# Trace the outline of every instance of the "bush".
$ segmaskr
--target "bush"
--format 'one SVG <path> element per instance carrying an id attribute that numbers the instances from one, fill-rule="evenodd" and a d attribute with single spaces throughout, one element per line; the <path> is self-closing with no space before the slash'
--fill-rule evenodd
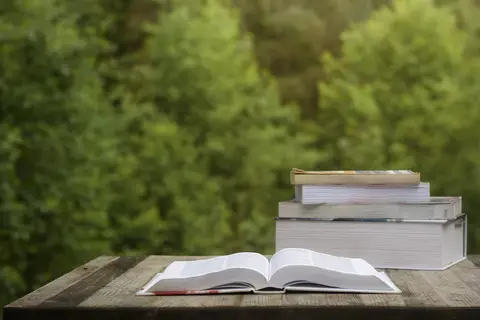
<path id="1" fill-rule="evenodd" d="M 116 160 L 118 121 L 112 112 L 103 94 L 101 81 L 96 71 L 96 57 L 103 44 L 95 37 L 85 38 L 80 36 L 76 27 L 76 15 L 68 11 L 62 1 L 10 1 L 2 1 L 0 8 L 0 95 L 0 134 L 2 138 L 0 145 L 0 213 L 2 223 L 0 227 L 0 305 L 15 296 L 32 290 L 39 285 L 96 256 L 109 251 L 111 233 L 109 228 L 108 209 L 113 196 L 111 186 Z"/>
<path id="2" fill-rule="evenodd" d="M 250 40 L 240 34 L 237 15 L 228 8 L 215 1 L 206 1 L 204 5 L 195 1 L 174 2 L 173 12 L 159 16 L 159 23 L 148 26 L 150 36 L 141 59 L 144 63 L 135 76 L 141 83 L 138 94 L 143 103 L 154 104 L 157 114 L 143 132 L 152 138 L 142 138 L 141 147 L 142 167 L 148 174 L 148 189 L 158 200 L 158 209 L 167 226 L 167 241 L 161 247 L 162 252 L 182 252 L 186 254 L 208 254 L 252 249 L 263 250 L 273 247 L 273 217 L 279 200 L 286 189 L 287 173 L 291 166 L 311 163 L 312 156 L 304 146 L 305 138 L 300 135 L 292 137 L 298 118 L 295 107 L 280 104 L 277 90 L 272 80 L 257 67 Z M 285 177 L 279 182 L 279 172 Z"/>
<path id="3" fill-rule="evenodd" d="M 319 108 L 319 127 L 320 145 L 332 156 L 329 160 L 329 166 L 348 168 L 411 168 L 421 172 L 423 180 L 432 182 L 432 194 L 464 196 L 464 207 L 470 214 L 471 222 L 477 219 L 473 210 L 477 203 L 480 180 L 478 138 L 478 107 L 478 60 L 467 58 L 467 35 L 457 28 L 454 14 L 448 8 L 436 6 L 432 0 L 404 0 L 394 2 L 392 8 L 385 8 L 374 13 L 367 22 L 356 25 L 342 35 L 343 45 L 342 57 L 335 59 L 328 55 L 324 57 L 327 80 L 320 84 L 322 99 Z M 471 236 L 478 232 L 471 227 Z"/>

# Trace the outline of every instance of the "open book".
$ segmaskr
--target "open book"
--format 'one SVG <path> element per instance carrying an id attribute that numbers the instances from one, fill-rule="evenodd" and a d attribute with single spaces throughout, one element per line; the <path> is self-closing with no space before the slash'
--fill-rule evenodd
<path id="1" fill-rule="evenodd" d="M 259 253 L 245 252 L 194 261 L 175 261 L 168 266 L 163 273 L 157 273 L 136 295 L 210 294 L 251 292 L 258 293 L 271 293 L 293 291 L 322 292 L 392 293 L 401 292 L 385 273 L 379 272 L 362 259 L 338 257 L 304 249 L 289 248 L 278 251 L 269 260 Z"/>

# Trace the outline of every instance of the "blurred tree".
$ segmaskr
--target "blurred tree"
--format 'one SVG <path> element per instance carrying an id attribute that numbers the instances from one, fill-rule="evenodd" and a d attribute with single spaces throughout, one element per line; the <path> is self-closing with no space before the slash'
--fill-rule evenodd
<path id="1" fill-rule="evenodd" d="M 49 1 L 31 0 L 27 1 L 7 0 L 0 4 L 0 137 L 0 214 L 2 223 L 0 229 L 0 304 L 19 294 L 27 292 L 81 263 L 98 255 L 109 251 L 111 233 L 109 228 L 108 209 L 113 197 L 110 186 L 114 173 L 117 154 L 118 119 L 113 115 L 102 92 L 102 84 L 95 69 L 95 58 L 103 47 L 96 37 L 81 38 L 76 28 L 77 14 L 68 11 L 63 1 Z"/>
<path id="2" fill-rule="evenodd" d="M 436 3 L 449 6 L 455 13 L 457 17 L 457 25 L 469 35 L 468 43 L 467 45 L 468 53 L 473 56 L 477 55 L 480 51 L 480 1 L 478 0 L 436 0 Z"/>
<path id="3" fill-rule="evenodd" d="M 316 1 L 298 0 L 294 1 L 284 0 L 261 0 L 257 1 L 243 0 L 231 0 L 241 9 L 245 28 L 255 36 L 255 45 L 258 59 L 261 66 L 269 69 L 278 80 L 281 94 L 283 101 L 294 102 L 301 106 L 303 114 L 306 119 L 314 119 L 316 114 L 319 96 L 316 83 L 323 78 L 322 63 L 319 57 L 325 50 L 337 55 L 340 51 L 340 34 L 353 22 L 360 21 L 367 18 L 372 10 L 390 2 L 390 0 L 332 0 Z"/>
<path id="4" fill-rule="evenodd" d="M 276 211 L 276 204 L 282 191 L 290 194 L 286 172 L 291 165 L 309 165 L 315 156 L 305 148 L 306 138 L 299 134 L 295 136 L 298 123 L 295 107 L 280 104 L 274 82 L 256 66 L 250 40 L 241 35 L 237 15 L 217 1 L 172 1 L 172 12 L 159 18 L 159 23 L 150 25 L 148 29 L 151 34 L 144 53 L 138 60 L 144 62 L 133 75 L 143 104 L 155 103 L 157 113 L 143 134 L 152 135 L 149 139 L 142 138 L 139 146 L 144 162 L 141 167 L 148 172 L 149 181 L 148 188 L 157 197 L 158 209 L 167 226 L 168 242 L 161 247 L 162 252 L 207 253 L 240 250 L 264 250 L 273 246 L 272 219 Z M 167 149 L 160 154 L 162 144 Z M 279 175 L 282 183 L 278 186 Z"/>
<path id="5" fill-rule="evenodd" d="M 320 84 L 319 90 L 323 93 L 319 107 L 318 126 L 319 146 L 331 155 L 328 162 L 321 163 L 330 167 L 353 168 L 412 168 L 421 172 L 424 181 L 432 181 L 432 194 L 464 196 L 464 207 L 472 220 L 471 237 L 471 249 L 475 250 L 478 241 L 472 238 L 478 231 L 474 208 L 478 205 L 478 191 L 480 184 L 478 125 L 479 118 L 478 99 L 478 60 L 466 58 L 467 34 L 457 29 L 455 17 L 450 10 L 436 6 L 432 0 L 404 0 L 394 2 L 393 8 L 385 8 L 374 13 L 369 21 L 355 25 L 342 35 L 343 44 L 342 57 L 336 59 L 327 53 L 324 57 L 326 80 Z"/>

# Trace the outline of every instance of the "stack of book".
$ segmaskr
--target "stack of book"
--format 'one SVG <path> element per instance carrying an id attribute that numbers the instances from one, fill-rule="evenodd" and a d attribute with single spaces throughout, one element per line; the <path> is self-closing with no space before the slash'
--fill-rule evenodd
<path id="1" fill-rule="evenodd" d="M 293 200 L 280 202 L 278 216 L 276 220 L 276 250 L 295 247 L 308 249 L 333 255 L 364 259 L 376 268 L 432 270 L 442 270 L 466 258 L 466 216 L 462 211 L 461 197 L 438 197 L 430 195 L 430 183 L 420 181 L 420 174 L 409 170 L 367 171 L 306 171 L 298 169 L 291 169 L 291 182 L 295 187 L 295 196 Z"/>

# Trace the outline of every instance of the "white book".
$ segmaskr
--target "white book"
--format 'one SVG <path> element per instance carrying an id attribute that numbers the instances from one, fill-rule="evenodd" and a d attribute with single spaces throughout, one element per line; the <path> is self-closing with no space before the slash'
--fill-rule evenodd
<path id="1" fill-rule="evenodd" d="M 462 213 L 462 197 L 431 197 L 429 202 L 393 203 L 395 202 L 385 203 L 377 202 L 343 203 L 302 204 L 294 200 L 278 202 L 278 216 L 288 218 L 322 218 L 327 219 L 350 218 L 388 218 L 417 220 L 440 219 L 453 219 Z"/>
<path id="2" fill-rule="evenodd" d="M 306 219 L 296 218 L 276 218 L 276 250 L 289 247 L 298 247 L 323 252 L 328 254 L 361 258 L 369 262 L 373 267 L 381 269 L 443 270 L 465 259 L 467 250 L 467 224 L 466 215 L 464 214 L 454 219 L 448 220 L 416 220 L 394 219 L 345 219 L 335 220 L 310 218 Z"/>
<path id="3" fill-rule="evenodd" d="M 330 203 L 368 202 L 428 202 L 430 199 L 430 184 L 427 182 L 423 182 L 417 185 L 295 185 L 295 200 L 303 204 Z"/>
<path id="4" fill-rule="evenodd" d="M 168 266 L 163 273 L 156 274 L 142 289 L 138 291 L 136 295 L 175 295 L 237 293 L 241 292 L 264 293 L 282 293 L 292 291 L 321 292 L 393 293 L 401 292 L 385 273 L 378 271 L 363 259 L 340 257 L 299 248 L 285 248 L 275 253 L 269 260 L 266 256 L 252 252 L 245 252 L 194 261 L 175 261 Z"/>

